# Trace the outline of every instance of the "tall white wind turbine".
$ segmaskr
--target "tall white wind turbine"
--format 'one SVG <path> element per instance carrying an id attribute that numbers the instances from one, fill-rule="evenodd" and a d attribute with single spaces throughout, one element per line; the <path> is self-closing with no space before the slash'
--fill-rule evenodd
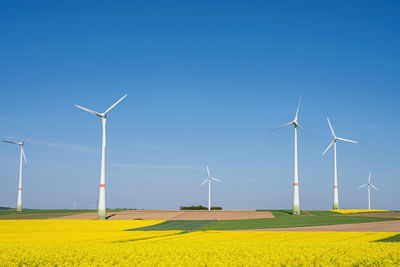
<path id="1" fill-rule="evenodd" d="M 202 186 L 204 184 L 208 181 L 208 209 L 210 212 L 211 208 L 211 180 L 214 180 L 220 182 L 222 181 L 216 178 L 211 177 L 210 174 L 208 166 L 206 166 L 208 176 L 201 185 Z"/>
<path id="2" fill-rule="evenodd" d="M 307 133 L 304 129 L 298 122 L 298 115 L 301 102 L 301 97 L 300 97 L 296 113 L 294 120 L 281 126 L 271 130 L 272 131 L 274 131 L 287 126 L 293 125 L 294 127 L 294 181 L 293 186 L 294 186 L 293 207 L 293 215 L 299 215 L 300 213 L 299 192 L 298 169 L 298 159 L 297 138 L 297 128 L 299 128 L 305 132 L 307 135 Z"/>
<path id="3" fill-rule="evenodd" d="M 368 187 L 368 208 L 370 211 L 371 207 L 370 194 L 370 189 L 371 187 L 377 191 L 379 190 L 372 184 L 371 183 L 371 173 L 370 171 L 368 179 L 368 183 L 360 186 L 357 188 L 361 188 L 360 189 L 366 186 Z"/>
<path id="4" fill-rule="evenodd" d="M 18 192 L 17 205 L 17 211 L 21 212 L 22 210 L 22 170 L 23 172 L 22 163 L 22 157 L 24 160 L 26 165 L 26 159 L 23 147 L 24 145 L 25 139 L 20 142 L 19 143 L 10 141 L 3 140 L 2 142 L 19 145 L 20 147 L 20 157 L 19 176 Z"/>
<path id="5" fill-rule="evenodd" d="M 329 118 L 327 118 L 328 123 L 332 134 L 333 140 L 322 154 L 323 156 L 332 146 L 333 144 L 334 148 L 334 195 L 333 209 L 335 210 L 339 209 L 338 191 L 337 174 L 337 163 L 336 144 L 337 140 L 354 143 L 358 143 L 359 142 L 347 139 L 337 137 L 334 132 L 333 128 L 330 122 Z"/>
<path id="6" fill-rule="evenodd" d="M 111 110 L 121 101 L 128 95 L 126 94 L 105 111 L 106 112 L 101 113 L 76 105 L 75 106 L 81 109 L 91 113 L 101 118 L 102 120 L 102 153 L 101 164 L 100 187 L 99 195 L 98 208 L 98 219 L 102 220 L 106 219 L 106 214 L 105 191 L 105 160 L 106 138 L 106 133 L 105 129 L 106 123 L 107 113 Z"/>

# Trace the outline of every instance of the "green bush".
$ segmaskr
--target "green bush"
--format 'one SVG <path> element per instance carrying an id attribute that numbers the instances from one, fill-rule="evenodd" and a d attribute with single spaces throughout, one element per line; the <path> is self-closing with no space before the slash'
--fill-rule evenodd
<path id="1" fill-rule="evenodd" d="M 180 210 L 207 210 L 208 208 L 201 205 L 197 206 L 191 205 L 193 206 L 180 206 Z"/>
<path id="2" fill-rule="evenodd" d="M 196 206 L 192 205 L 193 206 L 180 206 L 180 210 L 208 210 L 208 208 L 201 205 Z M 222 207 L 211 207 L 211 210 L 222 210 Z"/>

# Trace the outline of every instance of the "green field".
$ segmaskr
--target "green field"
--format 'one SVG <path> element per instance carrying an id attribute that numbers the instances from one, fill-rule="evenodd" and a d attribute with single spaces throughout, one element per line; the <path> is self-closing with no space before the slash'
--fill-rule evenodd
<path id="1" fill-rule="evenodd" d="M 50 210 L 44 209 L 26 209 L 21 212 L 19 212 L 14 209 L 5 209 L 0 211 L 0 220 L 3 219 L 42 219 L 55 218 L 70 215 L 82 213 L 96 213 L 98 210 L 82 210 L 62 209 L 54 209 L 56 210 L 48 209 Z M 121 209 L 107 209 L 107 212 L 114 212 L 121 211 Z"/>
<path id="2" fill-rule="evenodd" d="M 280 217 L 272 219 L 263 219 L 241 220 L 234 220 L 218 221 L 205 227 L 204 230 L 224 230 L 247 229 L 260 229 L 277 228 L 298 227 L 313 226 L 332 225 L 339 224 L 362 223 L 369 222 L 386 221 L 392 219 L 382 218 L 360 217 L 330 216 L 311 216 L 297 217 L 291 216 L 293 217 Z"/>
<path id="3" fill-rule="evenodd" d="M 290 210 L 270 210 L 276 218 L 259 219 L 239 220 L 204 221 L 167 221 L 153 226 L 135 229 L 136 230 L 228 230 L 259 229 L 278 228 L 295 227 L 314 226 L 329 225 L 342 224 L 359 223 L 372 222 L 394 220 L 387 218 L 363 217 L 349 216 L 345 216 L 329 211 L 302 211 L 302 215 L 298 216 L 293 216 Z"/>

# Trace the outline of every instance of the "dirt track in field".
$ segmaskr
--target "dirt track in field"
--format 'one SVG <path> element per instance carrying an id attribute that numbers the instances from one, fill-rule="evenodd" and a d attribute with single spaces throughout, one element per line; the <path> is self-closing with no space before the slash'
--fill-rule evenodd
<path id="1" fill-rule="evenodd" d="M 394 221 L 372 222 L 367 223 L 345 224 L 335 225 L 319 226 L 303 227 L 283 228 L 261 229 L 242 230 L 245 231 L 322 231 L 345 232 L 400 232 L 400 220 L 396 220 Z"/>
<path id="2" fill-rule="evenodd" d="M 149 220 L 230 220 L 251 219 L 270 218 L 274 218 L 271 212 L 265 211 L 253 211 L 249 210 L 231 211 L 228 210 L 224 211 L 176 211 L 154 210 L 136 210 L 132 211 L 127 211 L 113 212 L 107 213 L 108 219 L 113 220 L 132 220 L 136 219 Z M 97 213 L 80 213 L 82 214 L 77 214 L 53 218 L 56 219 L 97 219 Z"/>

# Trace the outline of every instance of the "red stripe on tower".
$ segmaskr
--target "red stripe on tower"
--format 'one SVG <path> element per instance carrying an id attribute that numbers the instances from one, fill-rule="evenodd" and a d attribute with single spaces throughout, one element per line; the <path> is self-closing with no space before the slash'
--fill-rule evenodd
<path id="1" fill-rule="evenodd" d="M 337 186 L 333 186 L 335 188 L 339 188 Z"/>
<path id="2" fill-rule="evenodd" d="M 100 188 L 101 187 L 105 188 L 105 184 L 100 184 Z"/>
<path id="3" fill-rule="evenodd" d="M 19 191 L 23 190 L 21 189 L 23 188 L 18 188 Z"/>
<path id="4" fill-rule="evenodd" d="M 295 183 L 292 185 L 297 186 L 298 186 L 298 183 Z"/>

